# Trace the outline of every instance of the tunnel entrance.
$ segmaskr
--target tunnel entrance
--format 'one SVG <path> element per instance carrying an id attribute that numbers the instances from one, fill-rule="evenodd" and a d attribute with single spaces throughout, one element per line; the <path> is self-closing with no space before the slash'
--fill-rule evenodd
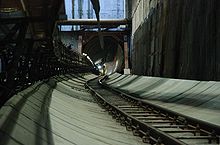
<path id="1" fill-rule="evenodd" d="M 117 71 L 119 72 L 123 70 L 122 66 L 124 58 L 122 46 L 123 46 L 123 41 L 120 39 L 116 37 L 112 36 L 104 36 L 104 49 L 101 48 L 100 43 L 98 36 L 93 36 L 84 46 L 83 44 L 83 49 L 82 51 L 84 55 L 88 55 L 89 57 L 93 62 L 95 66 L 99 69 L 101 73 L 108 74 L 110 74 Z"/>

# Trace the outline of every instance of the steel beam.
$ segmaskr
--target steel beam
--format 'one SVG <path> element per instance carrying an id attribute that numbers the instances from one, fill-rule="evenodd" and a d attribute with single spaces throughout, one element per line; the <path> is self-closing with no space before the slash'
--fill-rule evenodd
<path id="1" fill-rule="evenodd" d="M 95 20 L 91 20 L 77 19 L 74 19 L 70 20 L 60 20 L 56 22 L 58 26 L 59 25 L 98 25 L 98 22 Z M 100 20 L 100 24 L 103 25 L 123 25 L 132 24 L 130 23 L 132 22 L 127 19 L 120 19 L 118 20 Z"/>

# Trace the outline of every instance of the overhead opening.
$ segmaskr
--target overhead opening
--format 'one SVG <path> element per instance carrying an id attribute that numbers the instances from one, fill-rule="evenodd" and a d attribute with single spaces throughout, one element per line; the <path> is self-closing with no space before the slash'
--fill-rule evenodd
<path id="1" fill-rule="evenodd" d="M 68 20 L 75 19 L 82 19 L 86 20 L 91 19 L 96 19 L 95 13 L 93 9 L 93 6 L 90 0 L 65 0 L 65 9 L 67 17 Z M 100 2 L 100 18 L 101 20 L 108 19 L 114 20 L 117 19 L 123 19 L 126 17 L 125 2 L 127 0 L 108 0 L 110 1 L 104 0 L 99 0 Z M 68 31 L 75 30 L 79 29 L 79 26 L 62 26 L 61 29 L 63 31 Z"/>
<path id="2" fill-rule="evenodd" d="M 68 17 L 68 19 L 96 19 L 95 12 L 94 12 L 92 4 L 90 0 L 65 0 L 65 5 L 66 13 Z M 124 19 L 125 17 L 125 0 L 99 0 L 100 2 L 100 18 L 103 19 Z"/>

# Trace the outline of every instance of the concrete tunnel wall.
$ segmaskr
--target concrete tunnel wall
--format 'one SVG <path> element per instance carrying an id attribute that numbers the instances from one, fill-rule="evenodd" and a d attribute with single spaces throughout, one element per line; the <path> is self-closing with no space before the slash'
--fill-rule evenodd
<path id="1" fill-rule="evenodd" d="M 203 80 L 220 80 L 220 12 L 220 0 L 177 0 L 179 1 L 171 0 L 132 0 L 132 37 L 133 41 L 132 60 L 132 73 L 140 75 L 157 76 L 177 78 L 181 78 Z"/>
<path id="2" fill-rule="evenodd" d="M 99 60 L 102 59 L 102 64 L 105 64 L 106 68 L 106 73 L 109 74 L 117 71 L 119 72 L 123 70 L 123 64 L 124 56 L 122 47 L 124 43 L 119 41 L 121 40 L 117 40 L 111 36 L 104 36 L 104 49 L 101 49 L 99 40 L 98 36 L 96 36 L 87 42 L 83 47 L 83 48 L 82 52 L 88 55 L 94 63 Z"/>

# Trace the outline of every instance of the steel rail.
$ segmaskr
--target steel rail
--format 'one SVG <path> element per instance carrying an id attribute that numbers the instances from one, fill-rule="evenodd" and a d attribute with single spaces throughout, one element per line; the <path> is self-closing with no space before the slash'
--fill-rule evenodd
<path id="1" fill-rule="evenodd" d="M 217 125 L 194 118 L 184 115 L 179 113 L 162 107 L 158 105 L 152 103 L 146 100 L 139 99 L 137 95 L 131 94 L 133 95 L 127 94 L 127 93 L 114 88 L 109 87 L 107 84 L 103 83 L 104 79 L 106 79 L 106 77 L 103 77 L 103 78 L 99 80 L 99 84 L 100 84 L 107 89 L 111 89 L 111 90 L 120 94 L 124 96 L 132 99 L 138 102 L 141 102 L 143 105 L 152 107 L 158 110 L 162 113 L 163 113 L 167 114 L 172 117 L 181 117 L 188 120 L 187 121 L 188 123 L 194 126 L 198 126 L 199 124 L 200 129 L 203 129 L 209 131 L 207 132 L 212 132 L 216 134 L 220 134 L 220 126 L 217 126 Z"/>
<path id="2" fill-rule="evenodd" d="M 200 140 L 203 139 L 208 140 L 208 143 L 219 143 L 219 137 L 217 134 L 218 130 L 214 130 L 217 128 L 208 127 L 208 131 L 205 127 L 210 125 L 199 120 L 187 117 L 175 112 L 165 109 L 153 104 L 134 97 L 119 90 L 111 88 L 102 82 L 106 79 L 106 77 L 100 78 L 102 79 L 95 78 L 89 81 L 85 85 L 85 87 L 89 88 L 94 96 L 96 97 L 97 101 L 103 107 L 119 122 L 123 125 L 126 126 L 127 130 L 132 130 L 134 135 L 142 137 L 143 142 L 154 144 L 180 145 L 184 145 L 189 143 L 183 142 L 184 139 L 191 139 L 195 140 L 196 139 Z M 123 99 L 131 104 L 132 101 L 132 106 L 118 106 L 114 104 L 110 101 L 106 100 L 107 99 L 96 90 L 100 88 L 99 87 L 115 93 Z M 159 125 L 159 126 L 145 122 L 141 119 L 146 119 L 146 114 L 142 114 L 149 111 L 149 107 L 152 114 L 147 115 L 150 120 L 166 120 L 166 118 L 170 120 L 173 119 L 176 124 L 170 125 Z M 174 137 L 168 133 L 191 133 L 196 136 L 182 136 Z M 191 129 L 176 130 L 172 130 L 164 131 L 157 128 L 184 128 L 186 127 Z M 124 111 L 127 109 L 131 109 L 135 110 L 136 114 L 131 111 Z M 97 84 L 92 86 L 90 82 L 97 82 Z M 136 111 L 141 108 L 146 108 L 142 111 Z M 165 121 L 161 123 L 165 123 Z M 199 133 L 199 135 L 195 134 Z M 117 100 L 120 101 L 122 100 Z M 171 121 L 166 121 L 169 122 Z"/>
<path id="3" fill-rule="evenodd" d="M 150 141 L 148 142 L 152 144 L 157 143 L 158 145 L 161 141 L 162 139 L 163 143 L 171 145 L 186 145 L 186 144 L 175 138 L 153 127 L 152 126 L 142 122 L 134 117 L 126 113 L 122 110 L 116 106 L 113 105 L 104 98 L 98 93 L 92 87 L 88 85 L 89 80 L 86 84 L 86 87 L 90 89 L 93 95 L 97 98 L 99 103 L 103 106 L 109 111 L 110 111 L 110 114 L 113 113 L 112 115 L 119 120 L 120 120 L 122 125 L 124 124 L 126 126 L 127 130 L 134 130 L 134 133 L 136 130 L 136 134 L 138 131 L 138 135 L 142 137 L 143 141 L 143 142 L 147 142 L 148 139 Z M 122 119 L 125 118 L 124 120 Z"/>

